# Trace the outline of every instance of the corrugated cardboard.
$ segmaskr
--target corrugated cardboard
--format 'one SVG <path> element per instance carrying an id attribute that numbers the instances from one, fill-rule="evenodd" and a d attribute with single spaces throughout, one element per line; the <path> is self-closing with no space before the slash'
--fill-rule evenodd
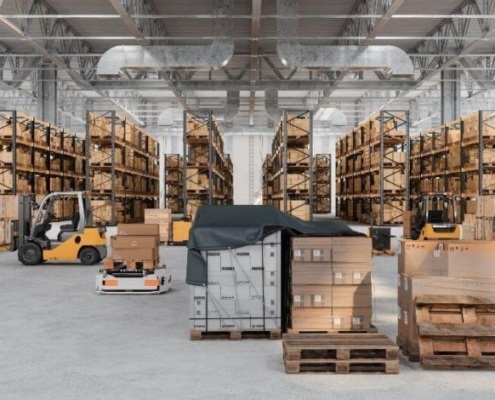
<path id="1" fill-rule="evenodd" d="M 325 284 L 329 285 L 333 284 L 344 285 L 348 285 L 371 284 L 371 272 L 367 269 L 357 269 L 359 264 L 349 264 L 354 266 L 354 268 L 337 268 L 335 269 L 331 267 L 324 268 L 316 267 L 307 267 L 302 270 L 293 267 L 291 276 L 293 284 Z M 337 264 L 338 266 L 343 264 Z"/>
<path id="2" fill-rule="evenodd" d="M 445 251 L 441 252 L 442 258 L 448 270 L 448 276 L 470 279 L 495 279 L 495 242 L 491 241 L 460 241 L 456 242 L 450 242 L 446 247 Z"/>
<path id="3" fill-rule="evenodd" d="M 138 248 L 134 249 L 112 249 L 112 257 L 116 259 L 121 259 L 127 262 L 133 261 L 138 262 L 144 261 L 153 260 L 157 259 L 158 255 L 158 250 L 155 248 Z"/>
<path id="4" fill-rule="evenodd" d="M 492 295 L 495 293 L 495 279 L 470 279 L 446 277 L 416 276 L 412 277 L 404 274 L 400 274 L 398 292 L 399 304 L 412 304 L 418 295 L 462 295 L 467 296 L 471 295 L 475 296 Z"/>
<path id="5" fill-rule="evenodd" d="M 294 237 L 292 240 L 292 257 L 294 261 L 301 262 L 331 262 L 332 237 Z"/>
<path id="6" fill-rule="evenodd" d="M 366 237 L 333 237 L 332 262 L 335 263 L 364 263 L 371 262 L 372 258 L 372 243 L 371 238 Z"/>
<path id="7" fill-rule="evenodd" d="M 372 304 L 371 297 L 371 285 L 292 285 L 292 294 L 293 306 L 298 307 L 367 307 Z"/>
<path id="8" fill-rule="evenodd" d="M 293 309 L 291 323 L 293 329 L 312 330 L 361 330 L 370 329 L 371 324 L 372 312 L 371 307 L 363 308 L 342 308 L 308 309 Z"/>
<path id="9" fill-rule="evenodd" d="M 123 235 L 119 235 L 111 237 L 111 245 L 112 249 L 117 249 L 148 248 L 155 248 L 159 247 L 160 243 L 160 236 L 149 236 Z"/>
<path id="10" fill-rule="evenodd" d="M 136 235 L 136 236 L 140 235 L 147 236 L 154 235 L 159 236 L 160 234 L 159 224 L 118 224 L 118 235 Z"/>
<path id="11" fill-rule="evenodd" d="M 413 275 L 447 276 L 447 268 L 444 261 L 441 257 L 441 252 L 440 250 L 445 248 L 449 242 L 445 241 L 429 241 L 407 240 L 401 240 L 401 251 L 398 258 L 398 272 L 402 274 Z"/>

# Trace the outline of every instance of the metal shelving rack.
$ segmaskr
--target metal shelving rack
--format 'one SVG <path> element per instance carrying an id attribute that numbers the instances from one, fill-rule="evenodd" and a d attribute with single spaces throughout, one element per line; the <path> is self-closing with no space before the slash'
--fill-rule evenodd
<path id="1" fill-rule="evenodd" d="M 313 189 L 313 213 L 318 214 L 326 214 L 331 212 L 331 161 L 332 157 L 331 154 L 316 154 L 313 161 L 313 176 L 314 180 Z"/>
<path id="2" fill-rule="evenodd" d="M 211 111 L 206 118 L 184 111 L 183 160 L 183 203 L 186 213 L 192 217 L 194 216 L 198 207 L 204 205 L 233 205 L 233 166 L 229 156 L 224 153 L 224 142 Z"/>
<path id="3" fill-rule="evenodd" d="M 336 154 L 340 155 L 337 164 L 337 215 L 344 219 L 382 225 L 402 223 L 402 217 L 410 202 L 410 188 L 409 184 L 410 172 L 409 117 L 408 111 L 388 111 L 384 110 L 364 121 L 350 133 L 341 138 L 337 143 Z"/>
<path id="4" fill-rule="evenodd" d="M 170 209 L 172 213 L 184 213 L 183 198 L 183 158 L 178 154 L 165 154 L 165 206 Z"/>
<path id="5" fill-rule="evenodd" d="M 92 193 L 95 223 L 114 225 L 118 223 L 133 222 L 142 222 L 144 218 L 143 208 L 156 208 L 158 200 L 159 162 L 158 163 L 159 146 L 156 140 L 113 111 L 101 111 L 93 112 L 89 111 L 87 115 L 86 166 L 86 189 Z"/>

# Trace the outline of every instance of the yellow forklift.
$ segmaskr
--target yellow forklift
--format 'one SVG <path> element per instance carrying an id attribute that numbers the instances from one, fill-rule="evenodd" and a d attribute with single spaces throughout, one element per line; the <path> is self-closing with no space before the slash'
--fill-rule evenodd
<path id="1" fill-rule="evenodd" d="M 92 211 L 89 197 L 85 192 L 76 191 L 72 192 L 55 192 L 46 196 L 37 207 L 34 219 L 32 219 L 33 200 L 31 196 L 19 195 L 19 211 L 17 248 L 12 249 L 18 251 L 18 260 L 25 265 L 38 265 L 45 261 L 62 261 L 69 262 L 78 260 L 85 265 L 93 265 L 98 263 L 107 256 L 106 237 L 106 228 L 92 226 Z M 56 221 L 54 210 L 55 202 L 71 200 L 75 201 L 74 212 L 70 223 L 60 226 L 56 241 L 47 237 L 47 233 L 52 229 L 52 223 Z"/>
<path id="2" fill-rule="evenodd" d="M 461 236 L 461 226 L 459 222 L 460 215 L 457 211 L 456 198 L 450 193 L 422 193 L 416 201 L 416 206 L 417 214 L 415 220 L 415 224 L 412 228 L 411 237 L 414 240 L 459 240 Z"/>

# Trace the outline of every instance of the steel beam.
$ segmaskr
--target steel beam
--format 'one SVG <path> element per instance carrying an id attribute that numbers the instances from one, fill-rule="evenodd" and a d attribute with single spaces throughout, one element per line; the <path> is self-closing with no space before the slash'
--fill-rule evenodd
<path id="1" fill-rule="evenodd" d="M 441 92 L 441 124 L 456 120 L 460 115 L 461 88 L 460 75 L 460 71 L 447 69 L 447 70 L 442 71 Z"/>

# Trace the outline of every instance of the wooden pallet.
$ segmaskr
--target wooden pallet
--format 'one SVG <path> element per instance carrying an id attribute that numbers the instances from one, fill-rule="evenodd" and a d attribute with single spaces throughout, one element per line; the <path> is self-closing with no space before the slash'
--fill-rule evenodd
<path id="1" fill-rule="evenodd" d="M 416 300 L 416 318 L 418 327 L 420 362 L 423 367 L 434 369 L 495 369 L 495 297 L 459 296 L 418 296 Z"/>
<path id="2" fill-rule="evenodd" d="M 190 340 L 230 340 L 253 339 L 263 339 L 278 340 L 282 337 L 281 330 L 273 330 L 263 331 L 247 330 L 243 331 L 239 330 L 225 331 L 208 331 L 190 330 Z"/>
<path id="3" fill-rule="evenodd" d="M 343 374 L 352 373 L 380 373 L 395 374 L 399 372 L 398 346 L 385 335 L 375 334 L 355 334 L 317 335 L 283 335 L 284 362 L 287 373 L 316 372 L 330 372 Z"/>
<path id="4" fill-rule="evenodd" d="M 389 249 L 381 250 L 377 250 L 373 249 L 372 252 L 373 255 L 377 255 L 378 256 L 382 255 L 395 256 L 396 254 L 397 253 Z"/>
<path id="5" fill-rule="evenodd" d="M 411 344 L 404 341 L 398 336 L 397 335 L 396 342 L 397 344 L 402 353 L 409 361 L 410 362 L 418 362 L 420 361 L 419 350 L 417 347 L 412 347 Z"/>
<path id="6" fill-rule="evenodd" d="M 309 334 L 307 335 L 314 334 L 361 334 L 376 333 L 378 332 L 377 328 L 373 325 L 368 329 L 344 329 L 340 330 L 332 329 L 302 329 L 288 328 L 287 330 L 288 334 L 299 334 L 304 335 Z"/>

